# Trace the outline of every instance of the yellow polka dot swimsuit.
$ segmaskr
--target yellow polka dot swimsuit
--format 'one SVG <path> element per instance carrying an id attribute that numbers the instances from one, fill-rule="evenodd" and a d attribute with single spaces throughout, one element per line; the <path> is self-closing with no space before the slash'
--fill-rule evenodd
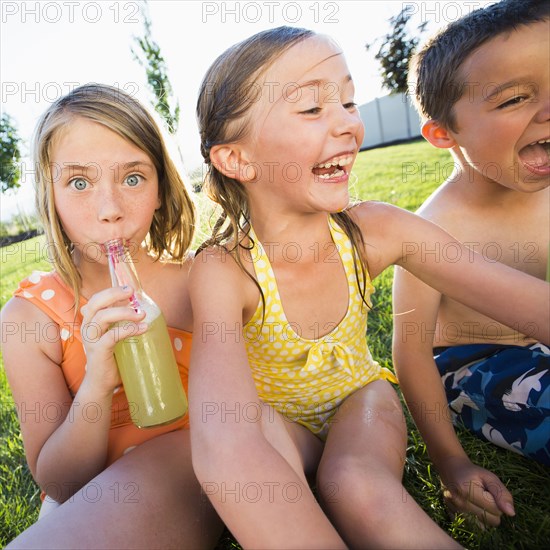
<path id="1" fill-rule="evenodd" d="M 354 265 L 354 252 L 351 241 L 331 217 L 328 225 L 344 266 L 348 282 L 349 304 L 345 317 L 333 330 L 324 336 L 313 340 L 301 338 L 299 327 L 286 319 L 274 274 L 266 252 L 251 228 L 250 234 L 254 242 L 251 254 L 256 276 L 265 298 L 265 315 L 261 299 L 252 318 L 245 326 L 243 331 L 248 357 L 259 398 L 283 414 L 286 419 L 300 423 L 322 439 L 326 438 L 332 417 L 337 411 L 339 406 L 350 394 L 377 379 L 386 379 L 395 383 L 396 379 L 392 372 L 380 366 L 372 357 L 367 345 L 366 336 L 368 309 L 363 302 L 359 290 Z M 365 297 L 368 301 L 374 288 L 367 274 Z"/>

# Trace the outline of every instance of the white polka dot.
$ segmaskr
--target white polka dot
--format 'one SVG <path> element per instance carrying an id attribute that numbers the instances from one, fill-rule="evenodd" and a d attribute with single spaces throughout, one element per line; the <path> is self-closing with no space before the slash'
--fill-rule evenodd
<path id="1" fill-rule="evenodd" d="M 123 455 L 124 455 L 136 448 L 136 446 L 131 446 L 124 450 Z"/>
<path id="2" fill-rule="evenodd" d="M 23 291 L 22 295 L 24 296 L 22 297 L 28 298 L 32 298 L 33 296 L 33 295 L 25 290 L 26 291 Z"/>
<path id="3" fill-rule="evenodd" d="M 49 300 L 55 296 L 55 291 L 51 289 L 46 289 L 48 290 L 44 290 L 41 294 L 42 299 L 47 300 L 45 301 Z"/>
<path id="4" fill-rule="evenodd" d="M 256 266 L 261 269 L 263 269 L 265 268 L 267 264 L 266 264 L 265 260 L 261 259 L 256 262 Z"/>
<path id="5" fill-rule="evenodd" d="M 342 256 L 343 261 L 350 261 L 352 260 L 352 256 L 349 252 L 345 252 Z"/>
<path id="6" fill-rule="evenodd" d="M 174 346 L 177 351 L 181 351 L 183 344 L 182 340 L 178 337 L 174 338 Z"/>
<path id="7" fill-rule="evenodd" d="M 28 278 L 29 282 L 30 282 L 35 284 L 39 282 L 41 278 L 41 273 L 37 271 L 34 271 Z"/>
<path id="8" fill-rule="evenodd" d="M 259 273 L 257 276 L 259 282 L 264 282 L 266 279 L 267 278 L 265 273 Z"/>
<path id="9" fill-rule="evenodd" d="M 63 328 L 60 332 L 61 339 L 64 341 L 65 341 L 69 338 L 70 334 L 69 330 L 68 330 L 65 328 Z"/>

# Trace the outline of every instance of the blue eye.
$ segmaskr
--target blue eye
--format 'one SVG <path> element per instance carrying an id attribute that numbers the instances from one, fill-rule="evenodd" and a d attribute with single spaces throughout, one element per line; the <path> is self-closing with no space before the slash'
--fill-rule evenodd
<path id="1" fill-rule="evenodd" d="M 85 179 L 81 178 L 76 178 L 72 180 L 71 180 L 70 184 L 76 189 L 79 190 L 83 190 L 87 187 L 88 183 Z"/>
<path id="2" fill-rule="evenodd" d="M 138 185 L 140 180 L 140 176 L 133 174 L 135 175 L 131 175 L 126 178 L 126 182 L 128 185 L 133 187 L 134 186 Z"/>

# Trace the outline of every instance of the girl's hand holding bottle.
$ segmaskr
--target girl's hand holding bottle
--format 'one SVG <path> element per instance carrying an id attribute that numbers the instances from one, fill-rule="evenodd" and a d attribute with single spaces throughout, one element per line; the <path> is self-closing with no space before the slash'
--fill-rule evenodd
<path id="1" fill-rule="evenodd" d="M 86 379 L 101 394 L 111 394 L 122 383 L 114 355 L 115 344 L 125 338 L 139 335 L 147 331 L 147 325 L 142 322 L 145 317 L 145 311 L 137 312 L 130 306 L 129 300 L 133 292 L 133 288 L 129 287 L 114 287 L 103 290 L 93 295 L 86 305 L 82 307 L 81 312 L 83 316 L 81 331 L 82 339 L 87 359 Z"/>

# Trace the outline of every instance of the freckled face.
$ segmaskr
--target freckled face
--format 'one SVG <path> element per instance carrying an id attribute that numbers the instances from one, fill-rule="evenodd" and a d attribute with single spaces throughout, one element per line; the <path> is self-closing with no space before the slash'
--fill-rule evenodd
<path id="1" fill-rule="evenodd" d="M 145 152 L 103 125 L 82 117 L 76 117 L 54 137 L 50 159 L 53 178 L 54 204 L 64 230 L 76 249 L 84 252 L 93 248 L 96 261 L 98 247 L 89 247 L 90 243 L 102 243 L 110 239 L 122 237 L 137 245 L 141 244 L 149 231 L 155 210 L 160 206 L 157 173 L 152 161 Z"/>

